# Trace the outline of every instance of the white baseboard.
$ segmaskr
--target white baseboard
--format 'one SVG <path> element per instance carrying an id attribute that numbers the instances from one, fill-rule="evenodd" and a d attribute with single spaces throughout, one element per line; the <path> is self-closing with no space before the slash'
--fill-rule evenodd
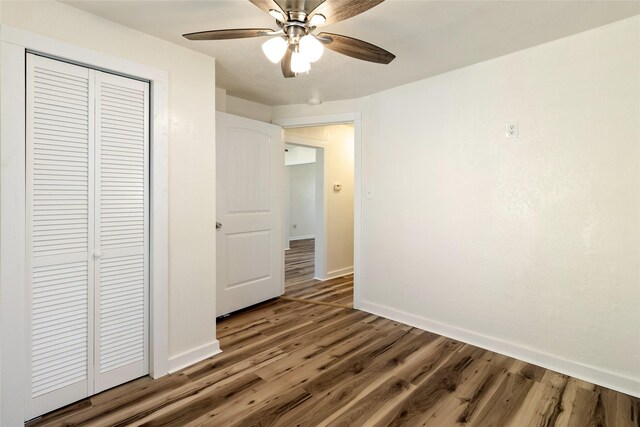
<path id="1" fill-rule="evenodd" d="M 315 281 L 316 280 L 324 281 L 343 276 L 354 273 L 353 272 L 353 267 L 348 267 L 346 268 L 332 271 L 321 277 L 315 276 L 314 277 Z"/>
<path id="2" fill-rule="evenodd" d="M 300 240 L 311 239 L 315 239 L 315 235 L 305 235 L 301 236 L 290 237 L 289 240 L 290 241 Z"/>
<path id="3" fill-rule="evenodd" d="M 219 340 L 214 341 L 188 351 L 169 358 L 169 373 L 172 373 L 194 364 L 200 361 L 215 355 L 221 352 Z"/>
<path id="4" fill-rule="evenodd" d="M 344 276 L 353 273 L 353 266 L 345 268 L 328 272 L 325 279 L 324 280 L 332 279 L 338 277 Z"/>
<path id="5" fill-rule="evenodd" d="M 394 309 L 386 306 L 366 301 L 362 301 L 358 308 L 363 311 L 416 327 L 431 332 L 502 354 L 558 372 L 592 383 L 640 398 L 640 380 L 628 377 L 593 366 L 565 359 L 561 357 L 506 341 L 490 337 L 471 331 L 442 323 Z"/>

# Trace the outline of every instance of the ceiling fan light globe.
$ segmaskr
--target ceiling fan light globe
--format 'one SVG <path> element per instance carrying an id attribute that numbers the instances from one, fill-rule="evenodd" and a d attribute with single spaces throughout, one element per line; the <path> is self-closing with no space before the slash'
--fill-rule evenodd
<path id="1" fill-rule="evenodd" d="M 310 18 L 309 23 L 310 26 L 315 27 L 323 24 L 326 22 L 326 18 L 324 15 L 320 14 L 315 14 Z"/>
<path id="2" fill-rule="evenodd" d="M 266 41 L 262 46 L 262 50 L 265 55 L 270 61 L 274 63 L 278 63 L 283 57 L 285 53 L 288 46 L 287 42 L 281 37 L 276 37 Z"/>
<path id="3" fill-rule="evenodd" d="M 298 52 L 293 52 L 291 58 L 291 71 L 295 73 L 307 73 L 310 69 L 310 62 L 306 59 L 304 55 Z"/>
<path id="4" fill-rule="evenodd" d="M 280 22 L 286 22 L 286 19 L 282 12 L 279 11 L 274 9 L 270 9 L 269 12 L 270 15 L 274 18 Z"/>
<path id="5" fill-rule="evenodd" d="M 321 42 L 317 40 L 314 36 L 309 34 L 301 38 L 299 44 L 299 49 L 301 54 L 310 62 L 314 62 L 318 60 L 322 55 L 324 51 L 324 47 Z"/>

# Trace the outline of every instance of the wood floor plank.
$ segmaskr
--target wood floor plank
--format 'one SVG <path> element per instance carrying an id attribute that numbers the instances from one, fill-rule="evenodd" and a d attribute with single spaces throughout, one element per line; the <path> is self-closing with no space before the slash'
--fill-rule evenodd
<path id="1" fill-rule="evenodd" d="M 640 426 L 640 400 L 623 394 L 614 392 L 610 390 L 610 392 L 617 396 L 617 408 L 615 424 L 614 425 L 621 427 L 636 427 Z"/>
<path id="2" fill-rule="evenodd" d="M 203 394 L 214 393 L 229 383 L 233 383 L 237 380 L 234 377 L 220 381 L 210 380 L 205 378 L 196 382 L 191 382 L 171 390 L 165 393 L 154 395 L 136 405 L 108 412 L 103 416 L 98 419 L 94 419 L 89 425 L 130 426 L 148 418 L 161 415 L 176 408 L 183 408 Z M 251 374 L 244 375 L 248 381 L 256 382 L 263 381 L 258 377 Z"/>
<path id="3" fill-rule="evenodd" d="M 243 372 L 253 372 L 258 370 L 264 366 L 269 366 L 283 359 L 287 359 L 289 355 L 277 347 L 267 349 L 262 352 L 250 356 L 240 353 L 234 354 L 228 357 L 213 358 L 206 363 L 200 363 L 196 365 L 189 370 L 185 369 L 184 373 L 191 381 L 196 381 L 202 378 L 206 378 L 210 381 L 221 380 Z"/>
<path id="4" fill-rule="evenodd" d="M 311 398 L 310 394 L 302 388 L 298 387 L 280 396 L 277 396 L 273 401 L 254 412 L 236 422 L 232 422 L 225 424 L 234 427 L 245 427 L 264 426 L 280 424 L 283 425 L 291 425 L 281 420 L 306 401 Z"/>
<path id="5" fill-rule="evenodd" d="M 485 407 L 478 418 L 472 425 L 480 427 L 500 427 L 508 425 L 512 422 L 512 419 L 522 404 L 530 390 L 536 382 L 518 373 L 513 373 L 509 372 L 504 379 L 490 401 Z"/>
<path id="6" fill-rule="evenodd" d="M 594 391 L 582 388 L 578 388 L 576 392 L 575 399 L 573 400 L 570 417 L 568 423 L 568 427 L 583 427 L 604 425 L 604 418 L 602 412 L 602 407 L 598 397 L 598 393 Z M 598 419 L 600 419 L 601 423 L 597 424 Z"/>
<path id="7" fill-rule="evenodd" d="M 395 375 L 413 384 L 419 384 L 432 375 L 458 351 L 463 347 L 462 343 L 451 340 L 445 337 L 438 337 L 436 340 L 424 347 L 421 351 L 420 359 L 413 364 L 408 364 L 397 371 Z"/>
<path id="8" fill-rule="evenodd" d="M 456 352 L 450 359 L 430 376 L 420 383 L 413 392 L 381 420 L 374 425 L 379 426 L 398 426 L 423 424 L 433 413 L 436 405 L 453 394 L 459 383 L 463 380 L 465 371 L 475 369 L 474 363 L 478 363 L 486 351 L 472 346 L 465 346 L 460 352 Z"/>
<path id="9" fill-rule="evenodd" d="M 381 409 L 381 403 L 388 404 L 392 407 L 398 404 L 400 400 L 409 395 L 415 386 L 408 382 L 394 376 L 392 376 L 380 384 L 378 384 L 366 393 L 366 398 L 357 399 L 355 403 L 351 405 L 345 405 L 346 410 L 337 412 L 338 416 L 334 417 L 329 416 L 330 423 L 320 423 L 319 426 L 329 425 L 336 427 L 365 426 L 376 421 L 377 412 L 385 409 L 383 405 Z"/>
<path id="10" fill-rule="evenodd" d="M 191 426 L 226 426 L 240 421 L 264 409 L 268 410 L 281 403 L 293 400 L 297 401 L 302 396 L 307 396 L 308 394 L 305 390 L 298 387 L 291 387 L 289 383 L 277 381 L 278 382 L 263 382 L 251 392 L 230 400 L 217 407 L 212 407 L 208 413 L 190 423 L 184 425 Z M 271 425 L 265 422 L 257 425 Z"/>
<path id="11" fill-rule="evenodd" d="M 285 300 L 292 301 L 322 305 L 330 306 L 340 308 L 347 308 L 345 309 L 351 308 L 351 304 L 345 303 L 340 303 L 324 301 L 316 300 L 318 301 L 311 301 L 307 299 L 286 296 L 282 296 L 281 299 Z"/>
<path id="12" fill-rule="evenodd" d="M 520 426 L 524 423 L 534 427 L 555 426 L 560 416 L 565 410 L 563 406 L 563 395 L 567 389 L 569 377 L 552 371 L 547 371 L 540 382 L 534 384 L 520 407 L 508 425 L 515 427 Z"/>
<path id="13" fill-rule="evenodd" d="M 434 406 L 433 410 L 429 411 L 430 417 L 424 425 L 443 427 L 448 426 L 462 426 L 472 424 L 495 393 L 501 383 L 507 375 L 509 366 L 514 362 L 509 357 L 486 351 L 463 375 L 455 391 L 459 399 L 445 399 Z"/>
<path id="14" fill-rule="evenodd" d="M 339 351 L 344 355 L 359 349 L 367 334 L 371 332 L 371 327 L 367 325 L 359 325 L 357 324 L 332 333 L 324 338 L 310 342 L 307 340 L 306 345 L 298 341 L 289 345 L 279 347 L 284 350 L 288 348 L 288 357 L 270 364 L 257 371 L 257 374 L 262 378 L 268 381 L 272 381 L 290 372 L 294 371 L 300 373 L 313 369 L 323 370 L 327 369 L 330 361 L 338 361 L 339 357 L 335 356 L 331 351 Z M 359 341 L 357 337 L 363 337 Z"/>
<path id="15" fill-rule="evenodd" d="M 167 407 L 163 408 L 165 411 L 155 411 L 139 421 L 134 425 L 149 427 L 158 427 L 172 425 L 183 425 L 209 412 L 212 407 L 218 406 L 232 398 L 243 395 L 250 392 L 252 387 L 264 381 L 254 374 L 249 374 L 240 377 L 236 380 L 215 388 L 206 393 L 199 393 L 190 400 L 186 400 L 178 401 Z M 130 420 L 126 420 L 126 422 L 119 425 L 127 425 Z"/>

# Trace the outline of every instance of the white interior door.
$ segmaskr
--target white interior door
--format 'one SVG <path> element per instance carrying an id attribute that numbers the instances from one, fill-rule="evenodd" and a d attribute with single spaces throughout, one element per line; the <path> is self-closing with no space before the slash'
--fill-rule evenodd
<path id="1" fill-rule="evenodd" d="M 283 294 L 283 273 L 284 267 L 282 243 L 282 219 L 284 175 L 284 147 L 281 127 L 224 113 L 216 113 L 216 159 L 217 222 L 222 225 L 216 233 L 217 267 L 217 315 L 223 315 Z"/>

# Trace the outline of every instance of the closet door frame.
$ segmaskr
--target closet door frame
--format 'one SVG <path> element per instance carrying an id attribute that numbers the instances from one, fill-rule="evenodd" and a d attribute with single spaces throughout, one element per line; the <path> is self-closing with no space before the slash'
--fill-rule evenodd
<path id="1" fill-rule="evenodd" d="M 26 104 L 25 89 L 26 53 L 30 52 L 55 59 L 150 82 L 150 182 L 149 315 L 149 375 L 156 379 L 168 373 L 168 140 L 168 72 L 162 70 L 3 25 L 0 29 L 0 108 L 2 112 L 0 131 L 2 167 L 0 171 L 0 278 L 0 357 L 2 361 L 0 375 L 0 425 L 20 425 L 25 419 L 25 399 L 27 370 L 27 299 L 26 288 L 27 274 L 26 219 L 25 108 Z"/>

